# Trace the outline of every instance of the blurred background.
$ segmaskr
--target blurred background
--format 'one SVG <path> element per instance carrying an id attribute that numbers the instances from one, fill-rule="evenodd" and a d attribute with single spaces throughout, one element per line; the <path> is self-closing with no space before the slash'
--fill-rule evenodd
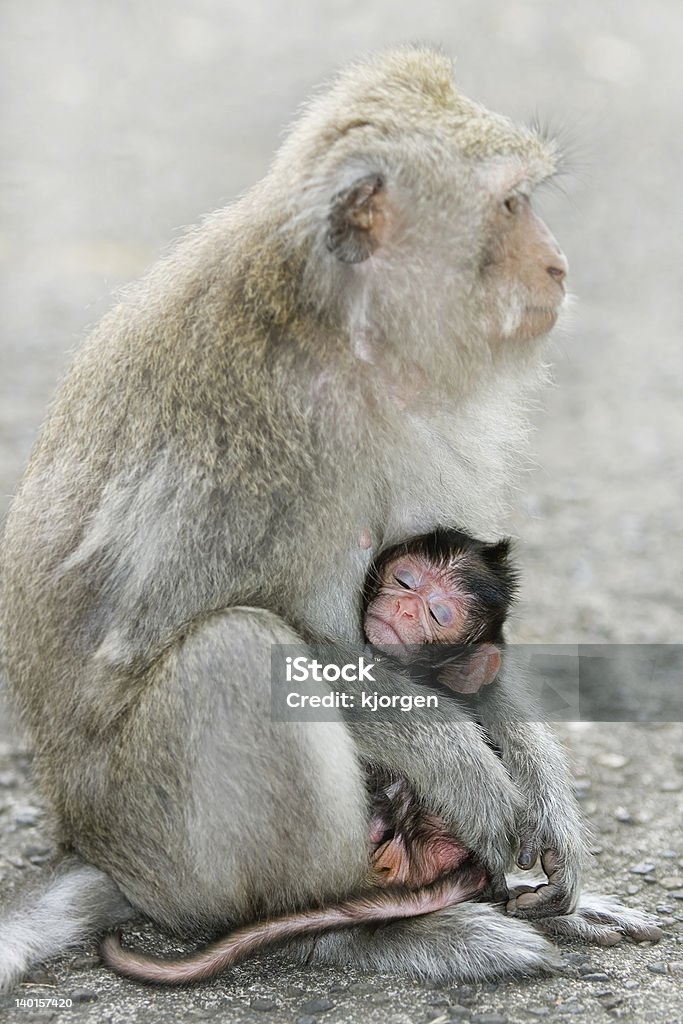
<path id="1" fill-rule="evenodd" d="M 2 93 L 0 397 L 0 515 L 4 515 L 54 385 L 86 330 L 110 304 L 114 290 L 137 275 L 189 224 L 237 196 L 262 175 L 298 103 L 341 62 L 397 41 L 435 42 L 457 58 L 456 76 L 462 91 L 522 121 L 537 117 L 558 132 L 568 153 L 568 176 L 542 200 L 543 212 L 570 259 L 570 286 L 577 299 L 549 351 L 557 387 L 544 394 L 533 448 L 539 468 L 521 484 L 512 523 L 526 579 L 517 632 L 528 641 L 680 642 L 681 632 L 683 382 L 681 256 L 683 134 L 680 129 L 683 83 L 680 71 L 683 7 L 669 2 L 494 2 L 490 0 L 405 3 L 371 0 L 221 2 L 208 0 L 92 4 L 86 0 L 26 0 L 3 3 L 0 42 Z"/>
<path id="2" fill-rule="evenodd" d="M 548 350 L 555 383 L 535 410 L 534 463 L 515 497 L 512 521 L 524 581 L 516 634 L 527 642 L 678 643 L 682 642 L 683 261 L 681 257 L 683 134 L 681 130 L 683 5 L 663 0 L 575 0 L 570 4 L 538 0 L 403 0 L 286 0 L 146 0 L 96 4 L 88 0 L 4 0 L 0 9 L 1 154 L 0 519 L 4 517 L 50 395 L 84 333 L 110 305 L 115 290 L 140 274 L 179 233 L 213 208 L 231 201 L 262 175 L 297 105 L 342 62 L 398 41 L 435 43 L 457 58 L 457 81 L 463 92 L 518 120 L 538 118 L 558 132 L 568 153 L 568 175 L 541 199 L 542 211 L 569 258 L 573 304 Z M 683 1008 L 660 961 L 678 955 L 683 893 L 683 725 L 583 725 L 561 730 L 572 751 L 577 794 L 596 831 L 591 882 L 665 916 L 669 949 L 602 951 L 600 963 L 619 983 L 579 1000 L 577 1012 L 634 1012 L 633 1020 L 678 1020 Z M 393 980 L 373 994 L 345 973 L 289 971 L 283 988 L 276 960 L 273 974 L 248 964 L 231 977 L 231 1019 L 249 1020 L 248 1005 L 291 1020 L 312 985 L 326 997 L 301 1020 L 312 1021 L 322 1004 L 339 1007 L 333 1020 L 445 1020 L 426 989 Z M 10 888 L 42 865 L 51 850 L 19 732 L 10 722 L 0 691 L 0 882 Z M 451 1002 L 495 1014 L 486 1020 L 526 1021 L 531 1002 L 545 1014 L 582 998 L 570 978 L 451 992 Z M 144 996 L 100 970 L 80 977 L 144 1020 L 168 995 Z M 196 991 L 173 996 L 179 1014 L 192 1006 Z M 95 1003 L 80 1019 L 100 1021 L 103 1005 Z M 590 971 L 582 951 L 571 970 Z M 203 1014 L 209 986 L 198 992 Z"/>

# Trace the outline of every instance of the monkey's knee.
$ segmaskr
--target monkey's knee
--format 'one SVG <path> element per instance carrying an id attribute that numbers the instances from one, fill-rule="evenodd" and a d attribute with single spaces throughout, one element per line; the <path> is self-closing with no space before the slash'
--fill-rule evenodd
<path id="1" fill-rule="evenodd" d="M 271 650 L 272 644 L 304 645 L 296 633 L 274 614 L 259 609 L 236 608 L 212 616 L 193 633 L 168 661 L 165 687 L 188 711 L 186 777 L 189 791 L 184 816 L 195 876 L 211 880 L 206 886 L 219 904 L 271 913 L 346 895 L 361 884 L 369 872 L 367 801 L 364 780 L 353 741 L 336 710 L 324 721 L 273 721 L 270 696 Z M 215 850 L 221 850 L 219 867 Z"/>
<path id="2" fill-rule="evenodd" d="M 223 695 L 229 694 L 233 713 L 240 715 L 244 704 L 270 718 L 271 655 L 274 647 L 285 645 L 288 650 L 300 649 L 303 654 L 307 649 L 303 639 L 276 614 L 261 608 L 241 606 L 214 613 L 189 632 L 180 645 L 171 652 L 162 674 L 167 675 L 171 687 L 187 691 L 189 708 L 196 704 L 198 691 L 203 693 L 213 712 L 221 713 L 218 706 Z"/>
<path id="3" fill-rule="evenodd" d="M 233 655 L 245 654 L 248 662 L 266 646 L 269 654 L 270 645 L 276 644 L 305 646 L 304 641 L 279 615 L 265 608 L 246 606 L 236 606 L 213 614 L 204 621 L 199 632 L 194 635 L 201 644 L 228 646 Z"/>

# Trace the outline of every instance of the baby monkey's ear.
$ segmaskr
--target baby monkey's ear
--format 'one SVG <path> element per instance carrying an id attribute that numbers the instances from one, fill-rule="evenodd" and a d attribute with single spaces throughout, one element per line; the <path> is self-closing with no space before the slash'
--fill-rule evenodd
<path id="1" fill-rule="evenodd" d="M 370 174 L 358 178 L 348 187 L 337 193 L 333 198 L 329 215 L 329 228 L 326 240 L 328 250 L 344 263 L 360 263 L 369 258 L 382 243 L 386 220 L 385 213 L 385 186 L 383 177 L 378 174 Z"/>
<path id="2" fill-rule="evenodd" d="M 467 655 L 463 660 L 459 659 L 441 669 L 438 676 L 439 682 L 456 693 L 465 694 L 472 694 L 477 692 L 484 686 L 488 685 L 494 681 L 500 670 L 502 662 L 502 657 L 498 648 L 492 644 L 485 643 L 472 646 L 472 653 Z"/>
<path id="3" fill-rule="evenodd" d="M 488 564 L 501 566 L 507 564 L 509 557 L 512 544 L 511 538 L 504 538 L 498 542 L 483 545 L 482 553 Z"/>

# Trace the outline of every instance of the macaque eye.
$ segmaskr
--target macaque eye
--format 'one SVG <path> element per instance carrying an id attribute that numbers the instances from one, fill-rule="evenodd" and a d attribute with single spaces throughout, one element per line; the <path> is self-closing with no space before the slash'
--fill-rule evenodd
<path id="1" fill-rule="evenodd" d="M 394 579 L 404 588 L 412 590 L 416 588 L 416 580 L 412 573 L 409 570 L 400 568 L 394 572 Z"/>
<path id="2" fill-rule="evenodd" d="M 452 610 L 446 605 L 441 604 L 437 602 L 432 602 L 429 606 L 430 615 L 437 623 L 439 625 L 443 627 L 449 626 L 453 620 Z"/>

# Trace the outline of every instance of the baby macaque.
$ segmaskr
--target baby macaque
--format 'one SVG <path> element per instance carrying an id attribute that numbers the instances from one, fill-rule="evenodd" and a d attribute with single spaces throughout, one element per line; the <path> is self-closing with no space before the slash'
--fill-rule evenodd
<path id="1" fill-rule="evenodd" d="M 372 866 L 376 884 L 381 887 L 402 885 L 412 890 L 431 885 L 439 879 L 461 869 L 476 869 L 476 864 L 471 853 L 446 827 L 443 821 L 437 815 L 424 811 L 408 784 L 403 780 L 388 782 L 382 779 L 374 772 L 369 772 L 367 781 L 371 797 L 370 841 Z M 488 879 L 483 877 L 480 892 Z"/>
<path id="2" fill-rule="evenodd" d="M 459 694 L 471 694 L 495 680 L 502 664 L 503 628 L 517 585 L 517 574 L 508 561 L 510 543 L 507 538 L 492 544 L 479 541 L 459 531 L 441 528 L 383 550 L 373 563 L 367 575 L 363 603 L 364 631 L 368 640 L 377 650 L 397 658 L 409 668 L 412 677 L 438 683 Z"/>
<path id="3" fill-rule="evenodd" d="M 374 648 L 401 661 L 413 678 L 441 685 L 458 694 L 472 694 L 494 681 L 502 665 L 503 628 L 517 585 L 517 574 L 508 561 L 509 539 L 488 545 L 456 530 L 440 529 L 383 550 L 370 567 L 366 581 L 363 606 L 365 636 Z M 471 854 L 446 828 L 440 817 L 423 811 L 405 780 L 383 780 L 372 771 L 368 777 L 372 806 L 370 833 L 373 866 L 381 886 L 402 884 L 412 888 L 427 885 L 464 865 Z"/>

